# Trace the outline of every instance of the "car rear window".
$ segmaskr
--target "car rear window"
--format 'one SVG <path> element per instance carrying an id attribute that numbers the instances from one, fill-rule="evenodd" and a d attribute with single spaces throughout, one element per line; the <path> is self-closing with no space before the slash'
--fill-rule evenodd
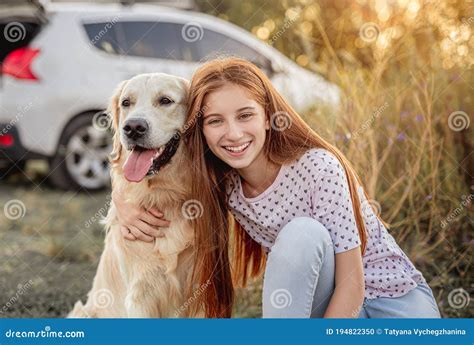
<path id="1" fill-rule="evenodd" d="M 0 22 L 0 65 L 7 55 L 14 50 L 28 45 L 33 39 L 41 31 L 42 25 L 35 22 L 23 21 L 11 20 L 13 21 Z"/>

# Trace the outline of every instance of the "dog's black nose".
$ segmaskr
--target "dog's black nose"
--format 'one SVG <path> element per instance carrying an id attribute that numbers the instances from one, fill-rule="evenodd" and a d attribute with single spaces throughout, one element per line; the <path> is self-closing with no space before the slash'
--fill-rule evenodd
<path id="1" fill-rule="evenodd" d="M 130 119 L 125 122 L 125 123 L 123 127 L 123 131 L 126 136 L 131 139 L 137 139 L 142 137 L 145 135 L 149 128 L 147 121 L 142 119 Z"/>

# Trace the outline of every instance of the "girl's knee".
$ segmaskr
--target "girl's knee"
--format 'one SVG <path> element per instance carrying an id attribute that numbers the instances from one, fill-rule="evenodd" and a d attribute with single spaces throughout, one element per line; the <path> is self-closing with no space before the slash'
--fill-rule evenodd
<path id="1" fill-rule="evenodd" d="M 296 217 L 283 227 L 280 231 L 273 247 L 272 248 L 272 253 L 276 252 L 282 255 L 295 257 L 312 255 L 317 254 L 324 254 L 333 251 L 332 241 L 329 232 L 321 223 L 314 219 L 309 217 Z"/>

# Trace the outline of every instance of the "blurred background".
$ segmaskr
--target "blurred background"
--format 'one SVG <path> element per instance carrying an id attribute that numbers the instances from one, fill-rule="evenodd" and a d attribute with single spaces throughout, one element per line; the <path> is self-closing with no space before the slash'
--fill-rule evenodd
<path id="1" fill-rule="evenodd" d="M 372 205 L 390 225 L 390 232 L 425 277 L 432 288 L 444 317 L 473 317 L 474 309 L 471 297 L 474 287 L 472 256 L 474 227 L 472 202 L 474 198 L 474 136 L 471 122 L 474 109 L 474 5 L 473 1 L 369 0 L 283 0 L 95 1 L 91 2 L 3 0 L 0 6 L 0 207 L 0 317 L 64 317 L 78 298 L 84 299 L 90 287 L 102 248 L 104 233 L 99 221 L 106 213 L 111 200 L 107 156 L 111 150 L 110 123 L 103 112 L 114 87 L 121 81 L 139 73 L 164 72 L 190 78 L 194 70 L 206 59 L 226 55 L 237 55 L 253 61 L 268 75 L 276 87 L 315 130 L 345 153 L 363 179 Z M 261 317 L 261 280 L 239 291 L 234 316 L 239 317 Z"/>

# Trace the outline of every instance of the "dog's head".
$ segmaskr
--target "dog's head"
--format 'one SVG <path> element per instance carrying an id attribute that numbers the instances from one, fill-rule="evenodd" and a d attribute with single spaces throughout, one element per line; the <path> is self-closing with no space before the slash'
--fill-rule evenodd
<path id="1" fill-rule="evenodd" d="M 181 131 L 186 119 L 186 99 L 189 88 L 189 82 L 185 79 L 161 73 L 138 75 L 120 84 L 111 100 L 108 112 L 112 117 L 113 126 L 115 130 L 112 157 L 112 163 L 121 163 L 123 158 L 124 162 L 122 167 L 125 178 L 131 182 L 139 182 L 148 176 L 153 176 L 171 160 L 179 145 Z"/>

